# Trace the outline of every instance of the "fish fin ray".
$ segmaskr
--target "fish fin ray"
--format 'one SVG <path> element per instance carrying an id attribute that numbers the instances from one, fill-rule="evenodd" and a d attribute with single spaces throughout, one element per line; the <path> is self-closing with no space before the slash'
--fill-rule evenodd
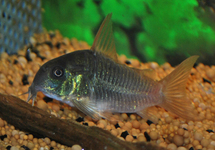
<path id="1" fill-rule="evenodd" d="M 95 102 L 90 102 L 90 98 L 88 97 L 82 97 L 74 99 L 73 98 L 72 102 L 75 107 L 76 107 L 85 114 L 89 116 L 94 119 L 100 119 L 102 117 L 99 112 L 96 108 L 95 104 L 93 103 Z"/>
<path id="2" fill-rule="evenodd" d="M 111 116 L 113 116 L 112 112 L 106 111 L 102 112 L 100 112 L 99 115 L 104 118 L 108 120 L 111 120 Z"/>
<path id="3" fill-rule="evenodd" d="M 149 107 L 137 112 L 138 116 L 139 115 L 144 119 L 149 120 L 156 124 L 157 122 L 158 124 L 158 118 L 155 114 L 155 113 L 152 108 L 153 107 L 155 107 L 153 106 L 151 107 Z"/>
<path id="4" fill-rule="evenodd" d="M 111 13 L 109 14 L 108 14 L 102 23 L 96 35 L 95 39 L 91 48 L 92 51 L 96 52 L 100 52 L 113 59 L 116 61 L 118 61 L 117 56 L 115 45 L 114 38 L 112 30 L 112 24 L 111 19 L 112 13 Z"/>
<path id="5" fill-rule="evenodd" d="M 162 103 L 158 105 L 175 114 L 178 116 L 188 120 L 193 120 L 195 117 L 193 113 L 193 109 L 192 104 L 190 100 L 186 98 L 186 85 L 190 71 L 196 61 L 198 57 L 199 56 L 191 56 L 185 60 L 175 68 L 175 70 L 168 75 L 163 79 L 158 82 L 160 82 L 162 86 L 161 93 Z"/>

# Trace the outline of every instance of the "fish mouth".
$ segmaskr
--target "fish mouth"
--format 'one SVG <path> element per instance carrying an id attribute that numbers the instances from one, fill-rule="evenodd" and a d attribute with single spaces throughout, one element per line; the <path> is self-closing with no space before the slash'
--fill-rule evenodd
<path id="1" fill-rule="evenodd" d="M 29 102 L 32 98 L 32 106 L 34 106 L 34 103 L 36 99 L 37 93 L 36 89 L 35 88 L 34 83 L 31 83 L 33 84 L 29 87 L 28 91 L 28 95 L 27 102 Z"/>

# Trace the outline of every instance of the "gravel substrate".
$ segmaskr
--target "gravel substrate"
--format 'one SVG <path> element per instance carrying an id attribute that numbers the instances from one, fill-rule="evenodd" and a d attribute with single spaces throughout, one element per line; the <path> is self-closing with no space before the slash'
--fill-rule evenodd
<path id="1" fill-rule="evenodd" d="M 162 108 L 158 107 L 151 108 L 160 119 L 158 123 L 155 124 L 149 120 L 145 120 L 136 114 L 114 114 L 111 121 L 103 119 L 99 120 L 93 120 L 75 108 L 69 106 L 44 96 L 42 92 L 38 92 L 36 106 L 62 119 L 70 119 L 87 126 L 95 126 L 109 131 L 114 135 L 125 141 L 137 142 L 142 141 L 155 143 L 170 150 L 191 150 L 195 149 L 210 150 L 215 150 L 215 118 L 215 95 L 214 91 L 215 85 L 215 66 L 206 66 L 200 62 L 191 71 L 187 85 L 187 97 L 192 101 L 195 108 L 195 112 L 199 117 L 198 121 L 188 121 L 178 117 L 173 114 L 166 111 Z M 22 95 L 20 94 L 27 92 L 29 87 L 33 81 L 34 77 L 40 66 L 49 60 L 69 52 L 82 49 L 89 49 L 88 43 L 62 37 L 58 31 L 50 33 L 45 33 L 32 37 L 31 40 L 32 45 L 26 47 L 18 52 L 18 55 L 9 56 L 5 53 L 1 53 L 0 66 L 0 93 L 4 93 L 17 96 L 26 101 L 28 94 Z M 35 138 L 32 134 L 24 132 L 14 128 L 14 126 L 9 124 L 0 118 L 0 149 L 15 150 L 24 150 L 28 149 L 35 150 L 48 150 L 52 149 L 59 150 L 81 150 L 82 148 L 78 145 L 73 145 L 71 148 L 52 141 L 48 138 Z M 156 62 L 142 63 L 137 60 L 129 59 L 122 55 L 119 58 L 120 62 L 124 63 L 130 66 L 143 69 L 148 68 L 154 69 L 157 74 L 157 80 L 162 79 L 174 69 L 168 62 L 160 66 Z M 32 52 L 29 53 L 25 51 L 30 47 Z M 122 120 L 117 122 L 113 119 Z"/>

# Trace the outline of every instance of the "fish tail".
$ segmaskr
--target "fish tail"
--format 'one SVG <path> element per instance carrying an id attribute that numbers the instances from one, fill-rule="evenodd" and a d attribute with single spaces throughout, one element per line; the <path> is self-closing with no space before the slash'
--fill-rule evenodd
<path id="1" fill-rule="evenodd" d="M 168 75 L 163 79 L 160 81 L 159 81 L 161 84 L 162 85 L 160 93 L 162 96 L 162 103 L 158 105 L 173 113 L 185 119 L 190 120 L 194 120 L 195 116 L 194 118 L 193 107 L 191 101 L 186 96 L 186 84 L 191 70 L 198 57 L 199 56 L 191 56 L 185 60 L 175 68 L 175 70 Z"/>

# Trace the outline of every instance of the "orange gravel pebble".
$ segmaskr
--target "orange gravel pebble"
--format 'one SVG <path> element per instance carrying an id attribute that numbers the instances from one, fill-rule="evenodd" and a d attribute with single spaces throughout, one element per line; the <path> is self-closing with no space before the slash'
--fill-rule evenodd
<path id="1" fill-rule="evenodd" d="M 197 141 L 201 141 L 203 137 L 202 133 L 197 131 L 194 133 L 194 139 L 199 140 Z"/>
<path id="2" fill-rule="evenodd" d="M 158 133 L 155 131 L 151 131 L 149 135 L 152 140 L 157 140 L 158 138 Z"/>
<path id="3" fill-rule="evenodd" d="M 72 150 L 82 150 L 82 147 L 79 145 L 73 145 L 71 149 Z"/>
<path id="4" fill-rule="evenodd" d="M 48 109 L 48 107 L 47 103 L 43 100 L 39 100 L 38 102 L 37 100 L 37 107 L 41 109 L 46 110 Z"/>
<path id="5" fill-rule="evenodd" d="M 128 129 L 131 129 L 132 127 L 132 123 L 130 122 L 126 122 L 125 125 Z"/>
<path id="6" fill-rule="evenodd" d="M 210 143 L 211 142 L 207 139 L 203 139 L 201 140 L 201 144 L 203 147 L 207 147 Z"/>
<path id="7" fill-rule="evenodd" d="M 0 117 L 0 127 L 3 127 L 4 126 L 4 122 Z"/>
<path id="8" fill-rule="evenodd" d="M 135 119 L 132 123 L 133 128 L 137 128 L 136 129 L 140 128 L 140 122 L 136 120 Z"/>
<path id="9" fill-rule="evenodd" d="M 133 141 L 133 136 L 129 135 L 127 135 L 125 139 L 125 140 L 130 142 Z"/>
<path id="10" fill-rule="evenodd" d="M 183 144 L 184 141 L 183 136 L 177 135 L 176 134 L 173 138 L 174 145 L 175 144 L 178 146 L 184 145 Z"/>
<path id="11" fill-rule="evenodd" d="M 74 120 L 81 116 L 85 120 L 79 124 L 88 123 L 88 126 L 96 126 L 109 131 L 115 136 L 125 141 L 138 142 L 146 142 L 145 132 L 147 132 L 151 139 L 150 143 L 153 143 L 165 148 L 173 150 L 185 150 L 191 147 L 195 149 L 210 150 L 215 149 L 215 129 L 214 125 L 215 109 L 215 66 L 207 66 L 201 63 L 200 63 L 190 71 L 193 73 L 189 77 L 186 88 L 187 98 L 192 101 L 195 108 L 194 113 L 198 120 L 188 121 L 172 114 L 160 107 L 153 107 L 152 109 L 154 113 L 159 119 L 158 123 L 147 124 L 145 118 L 142 118 L 136 114 L 129 114 L 129 116 L 125 113 L 113 115 L 111 121 L 106 119 L 95 120 L 81 113 L 75 108 L 55 101 L 46 103 L 42 100 L 45 95 L 38 91 L 36 106 L 62 119 Z M 30 53 L 30 56 L 34 61 L 28 62 L 25 57 L 25 49 L 18 52 L 19 56 L 16 55 L 10 56 L 4 52 L 0 57 L 0 92 L 8 94 L 17 95 L 28 91 L 29 84 L 24 86 L 23 87 L 22 78 L 24 74 L 28 75 L 28 81 L 30 85 L 33 81 L 35 74 L 39 69 L 41 65 L 54 57 L 57 57 L 65 53 L 69 53 L 75 49 L 90 47 L 85 42 L 81 42 L 74 39 L 63 38 L 58 31 L 54 32 L 55 36 L 51 38 L 49 34 L 41 34 L 44 36 L 32 37 L 31 39 L 35 48 L 41 55 L 46 57 L 46 59 L 42 60 L 34 53 Z M 1 119 L 0 120 L 0 136 L 7 135 L 2 142 L 12 146 L 11 149 L 18 149 L 22 150 L 21 146 L 26 145 L 29 149 L 36 150 L 49 149 L 52 147 L 57 150 L 61 150 L 65 149 L 70 150 L 79 150 L 82 148 L 78 145 L 68 147 L 52 141 L 48 138 L 34 138 L 32 134 L 20 131 Z M 161 66 L 155 62 L 142 63 L 137 60 L 126 58 L 125 54 L 124 56 L 119 56 L 119 62 L 125 63 L 126 59 L 131 61 L 130 67 L 136 67 L 139 69 L 146 69 L 151 68 L 156 72 L 157 76 L 156 80 L 159 80 L 175 69 L 168 62 Z M 55 45 L 58 43 L 63 43 L 58 50 L 54 45 L 52 48 L 46 44 L 41 44 L 47 41 Z M 126 131 L 130 134 L 125 137 L 125 139 L 119 136 L 125 131 Z M 26 100 L 28 95 L 21 95 L 20 98 Z M 203 78 L 207 80 L 209 81 L 203 81 Z M 0 150 L 1 148 L 1 139 L 0 141 Z M 16 60 L 16 64 L 12 63 Z"/>

